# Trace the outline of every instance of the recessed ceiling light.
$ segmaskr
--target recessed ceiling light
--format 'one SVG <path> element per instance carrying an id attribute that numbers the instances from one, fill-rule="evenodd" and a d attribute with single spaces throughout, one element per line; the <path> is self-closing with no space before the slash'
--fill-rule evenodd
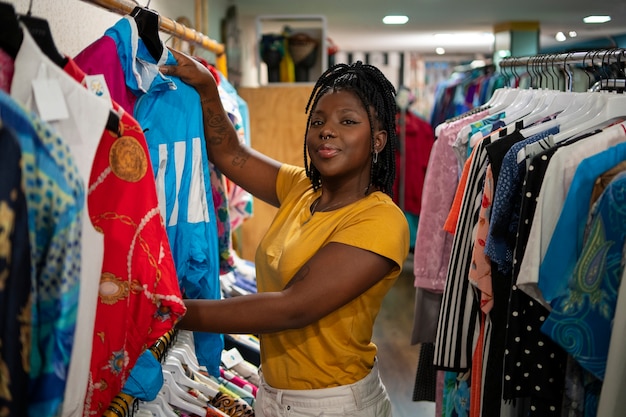
<path id="1" fill-rule="evenodd" d="M 407 23 L 409 19 L 408 16 L 400 15 L 388 15 L 383 18 L 383 23 L 388 24 L 403 24 Z"/>
<path id="2" fill-rule="evenodd" d="M 577 32 L 575 31 L 569 31 L 569 35 L 572 39 L 573 38 L 577 36 Z"/>
<path id="3" fill-rule="evenodd" d="M 556 41 L 561 42 L 565 41 L 566 39 L 566 37 L 564 33 L 562 32 L 558 32 L 555 36 Z"/>
<path id="4" fill-rule="evenodd" d="M 586 23 L 605 23 L 610 21 L 611 17 L 607 15 L 592 15 L 584 18 L 583 17 L 583 21 Z"/>
<path id="5" fill-rule="evenodd" d="M 445 49 L 441 47 L 437 47 L 435 50 L 435 51 L 438 55 L 442 55 L 445 54 Z"/>

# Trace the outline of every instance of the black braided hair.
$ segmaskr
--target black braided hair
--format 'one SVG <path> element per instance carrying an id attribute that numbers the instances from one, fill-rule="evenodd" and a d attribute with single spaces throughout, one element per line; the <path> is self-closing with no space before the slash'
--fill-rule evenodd
<path id="1" fill-rule="evenodd" d="M 377 162 L 372 164 L 370 179 L 366 195 L 373 184 L 388 195 L 392 196 L 395 177 L 395 158 L 398 141 L 396 135 L 396 113 L 395 88 L 377 67 L 358 61 L 352 64 L 338 64 L 325 71 L 317 81 L 307 103 L 305 111 L 308 115 L 304 147 L 304 164 L 307 175 L 316 191 L 321 187 L 321 175 L 315 166 L 309 161 L 306 142 L 311 120 L 311 112 L 317 105 L 320 98 L 327 93 L 340 90 L 354 92 L 360 99 L 367 112 L 371 130 L 371 152 L 374 153 L 374 116 L 378 120 L 382 129 L 387 131 L 387 143 L 383 150 L 379 153 Z M 371 111 L 370 106 L 374 108 L 375 114 Z"/>

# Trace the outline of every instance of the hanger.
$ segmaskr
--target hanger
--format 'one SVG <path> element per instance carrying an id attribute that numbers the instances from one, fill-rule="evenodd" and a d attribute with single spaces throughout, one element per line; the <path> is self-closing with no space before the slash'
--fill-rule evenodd
<path id="1" fill-rule="evenodd" d="M 197 399 L 177 385 L 172 376 L 168 371 L 164 371 L 163 374 L 164 378 L 164 382 L 160 392 L 162 393 L 165 401 L 169 404 L 184 411 L 200 416 L 206 415 L 206 409 L 204 409 L 204 405 Z"/>
<path id="2" fill-rule="evenodd" d="M 589 90 L 594 92 L 601 91 L 614 91 L 623 93 L 626 89 L 626 77 L 621 59 L 622 55 L 624 55 L 624 50 L 616 48 L 608 51 L 604 54 L 602 67 L 611 70 L 607 72 L 605 79 L 601 79 L 591 86 Z M 604 59 L 610 56 L 616 57 L 617 61 L 611 64 L 608 59 L 605 64 Z"/>
<path id="3" fill-rule="evenodd" d="M 23 39 L 23 33 L 21 28 L 19 25 L 18 17 L 12 4 L 0 2 L 0 48 L 10 55 L 12 58 L 16 57 Z"/>
<path id="4" fill-rule="evenodd" d="M 593 106 L 587 115 L 590 117 L 584 117 L 582 121 L 574 121 L 569 125 L 561 128 L 560 132 L 553 137 L 556 144 L 572 137 L 595 129 L 604 127 L 609 123 L 615 120 L 626 117 L 626 95 L 606 92 L 600 92 L 598 93 L 588 93 L 597 95 L 599 99 L 597 105 Z"/>
<path id="5" fill-rule="evenodd" d="M 137 25 L 139 35 L 148 50 L 154 59 L 158 62 L 162 56 L 163 50 L 163 46 L 159 36 L 159 24 L 160 18 L 158 12 L 147 7 L 136 6 L 130 14 L 134 19 Z"/>
<path id="6" fill-rule="evenodd" d="M 54 42 L 48 21 L 42 18 L 32 16 L 32 0 L 29 2 L 29 8 L 26 15 L 18 15 L 19 20 L 25 25 L 30 33 L 43 53 L 57 65 L 62 68 L 67 64 L 67 59 L 63 54 L 59 52 Z"/>
<path id="7" fill-rule="evenodd" d="M 141 402 L 139 406 L 139 410 L 144 409 L 150 411 L 151 415 L 155 417 L 179 417 L 174 411 L 169 403 L 167 403 L 162 392 L 159 392 L 155 399 L 149 402 Z"/>
<path id="8" fill-rule="evenodd" d="M 163 370 L 169 372 L 178 386 L 190 388 L 197 390 L 209 398 L 214 398 L 218 393 L 218 391 L 209 385 L 201 383 L 190 378 L 185 371 L 180 360 L 175 357 L 168 356 L 167 360 L 162 364 Z"/>
<path id="9" fill-rule="evenodd" d="M 133 417 L 163 417 L 162 414 L 159 414 L 155 412 L 150 411 L 147 409 L 141 409 L 141 408 L 136 410 Z"/>
<path id="10" fill-rule="evenodd" d="M 172 356 L 180 360 L 184 364 L 188 366 L 191 370 L 195 372 L 199 372 L 202 370 L 196 358 L 186 349 L 182 347 L 187 345 L 179 345 L 177 344 L 168 351 L 168 357 Z"/>
<path id="11" fill-rule="evenodd" d="M 562 93 L 566 94 L 570 102 L 567 106 L 556 118 L 543 123 L 528 127 L 521 130 L 520 133 L 526 138 L 542 132 L 553 127 L 569 123 L 576 120 L 580 117 L 588 112 L 596 103 L 597 96 L 592 95 L 588 93 L 575 92 Z"/>
<path id="12" fill-rule="evenodd" d="M 549 90 L 542 88 L 530 89 L 522 91 L 527 91 L 527 97 L 523 97 L 510 106 L 506 108 L 506 115 L 503 121 L 508 125 L 527 116 L 533 112 L 544 107 L 547 97 L 551 94 Z M 529 60 L 527 64 L 527 73 L 534 73 L 539 80 L 536 84 L 541 86 L 542 82 L 542 78 L 541 74 L 537 69 L 541 64 L 543 57 L 537 57 L 537 60 Z M 531 74 L 531 87 L 533 78 Z"/>
<path id="13" fill-rule="evenodd" d="M 544 118 L 556 113 L 559 112 L 563 113 L 566 109 L 571 111 L 577 108 L 571 106 L 574 101 L 572 97 L 580 98 L 580 95 L 574 96 L 572 95 L 578 93 L 569 93 L 553 90 L 548 90 L 549 92 L 546 96 L 545 105 L 537 111 L 533 111 L 523 119 L 523 126 L 530 126 Z M 560 125 L 574 119 L 570 118 L 566 118 L 569 113 L 565 113 L 559 120 L 558 124 Z M 581 109 L 585 109 L 582 102 L 577 102 L 578 108 Z M 546 69 L 549 74 L 549 70 L 546 64 Z"/>

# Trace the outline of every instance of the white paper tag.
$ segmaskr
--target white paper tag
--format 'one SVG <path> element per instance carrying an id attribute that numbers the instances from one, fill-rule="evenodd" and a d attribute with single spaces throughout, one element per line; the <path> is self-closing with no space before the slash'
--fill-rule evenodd
<path id="1" fill-rule="evenodd" d="M 69 118 L 69 113 L 63 93 L 57 80 L 51 79 L 40 79 L 42 78 L 32 80 L 33 92 L 38 112 L 41 119 L 48 122 L 62 120 Z"/>
<path id="2" fill-rule="evenodd" d="M 223 351 L 221 356 L 221 360 L 223 364 L 226 369 L 230 369 L 235 366 L 244 361 L 244 360 L 240 353 L 235 347 L 227 351 Z"/>
<path id="3" fill-rule="evenodd" d="M 98 74 L 94 75 L 86 75 L 83 81 L 87 89 L 91 92 L 98 97 L 104 98 L 110 105 L 112 109 L 112 106 L 110 92 L 103 74 Z"/>

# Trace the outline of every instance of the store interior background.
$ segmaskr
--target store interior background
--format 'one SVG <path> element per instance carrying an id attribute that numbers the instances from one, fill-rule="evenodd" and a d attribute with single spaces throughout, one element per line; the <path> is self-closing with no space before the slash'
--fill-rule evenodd
<path id="1" fill-rule="evenodd" d="M 318 0 L 311 2 L 284 0 L 145 0 L 139 1 L 123 0 L 125 4 L 146 6 L 173 20 L 187 19 L 188 25 L 225 46 L 229 80 L 249 104 L 251 117 L 250 141 L 257 149 L 285 162 L 302 164 L 301 144 L 305 118 L 304 109 L 312 84 L 308 82 L 286 83 L 267 83 L 267 67 L 260 60 L 259 41 L 262 32 L 280 31 L 287 25 L 295 32 L 301 27 L 319 27 L 322 18 L 321 52 L 333 43 L 337 50 L 333 62 L 347 62 L 359 59 L 379 66 L 395 86 L 407 86 L 417 98 L 411 109 L 427 119 L 432 106 L 436 84 L 448 78 L 458 67 L 474 63 L 492 63 L 507 54 L 516 56 L 626 46 L 626 3 L 612 0 L 561 0 L 555 1 L 479 0 L 462 2 L 455 0 L 341 0 Z M 84 0 L 8 0 L 18 13 L 30 13 L 48 20 L 55 43 L 63 53 L 73 56 L 97 39 L 121 17 L 117 13 Z M 253 259 L 255 249 L 274 213 L 274 209 L 255 200 L 255 216 L 245 223 L 237 235 L 237 248 L 243 258 Z M 383 25 L 382 18 L 388 14 L 408 15 L 409 21 L 404 25 Z M 611 15 L 612 21 L 602 24 L 585 24 L 581 19 L 592 14 Z M 196 47 L 193 53 L 215 63 L 215 54 Z M 320 64 L 328 58 L 320 53 L 316 73 L 310 76 L 313 81 L 321 71 Z M 160 37 L 170 46 L 176 39 L 162 32 Z M 569 35 L 563 43 L 555 40 L 557 31 Z M 178 43 L 177 48 L 189 51 L 190 45 Z M 437 55 L 436 48 L 445 48 L 445 54 Z M 568 37 L 573 30 L 577 37 Z"/>
<path id="2" fill-rule="evenodd" d="M 556 1 L 482 0 L 467 1 L 449 0 L 317 0 L 309 2 L 289 0 L 139 0 L 140 5 L 147 6 L 172 19 L 186 17 L 192 27 L 227 46 L 228 76 L 250 107 L 252 147 L 285 162 L 302 165 L 302 142 L 306 118 L 304 108 L 312 86 L 310 82 L 286 83 L 268 83 L 266 67 L 260 61 L 258 49 L 259 31 L 259 16 L 264 16 L 277 27 L 287 24 L 297 28 L 300 20 L 305 26 L 322 19 L 325 31 L 324 48 L 331 42 L 336 46 L 335 63 L 359 59 L 378 65 L 395 85 L 408 87 L 417 97 L 412 109 L 427 119 L 436 85 L 461 67 L 475 63 L 492 63 L 507 53 L 514 55 L 531 55 L 603 48 L 626 47 L 626 2 L 611 0 L 560 0 Z M 382 355 L 381 361 L 392 365 L 383 370 L 383 376 L 391 394 L 397 416 L 434 416 L 434 405 L 412 403 L 411 399 L 418 352 L 408 344 L 413 315 L 412 267 L 408 258 L 405 272 L 383 306 L 375 332 Z M 32 14 L 48 20 L 55 43 L 60 51 L 72 57 L 97 39 L 120 18 L 119 14 L 82 0 L 3 0 L 14 5 L 16 12 L 24 14 L 30 9 Z M 276 210 L 259 201 L 254 201 L 255 216 L 243 224 L 236 237 L 238 250 L 244 259 L 253 259 L 256 246 Z M 388 14 L 400 14 L 409 16 L 407 24 L 400 26 L 385 26 L 381 19 Z M 608 23 L 592 25 L 583 23 L 582 18 L 589 15 L 610 15 L 613 19 Z M 210 52 L 197 48 L 193 52 L 213 63 L 216 57 Z M 509 51 L 513 33 L 525 39 Z M 567 40 L 560 42 L 554 38 L 558 31 L 566 34 Z M 234 17 L 225 31 L 222 24 L 227 15 Z M 172 45 L 172 36 L 162 32 L 161 39 Z M 436 54 L 435 48 L 445 48 L 445 55 Z M 190 45 L 177 45 L 187 51 Z M 569 36 L 570 32 L 576 32 L 576 37 Z"/>

